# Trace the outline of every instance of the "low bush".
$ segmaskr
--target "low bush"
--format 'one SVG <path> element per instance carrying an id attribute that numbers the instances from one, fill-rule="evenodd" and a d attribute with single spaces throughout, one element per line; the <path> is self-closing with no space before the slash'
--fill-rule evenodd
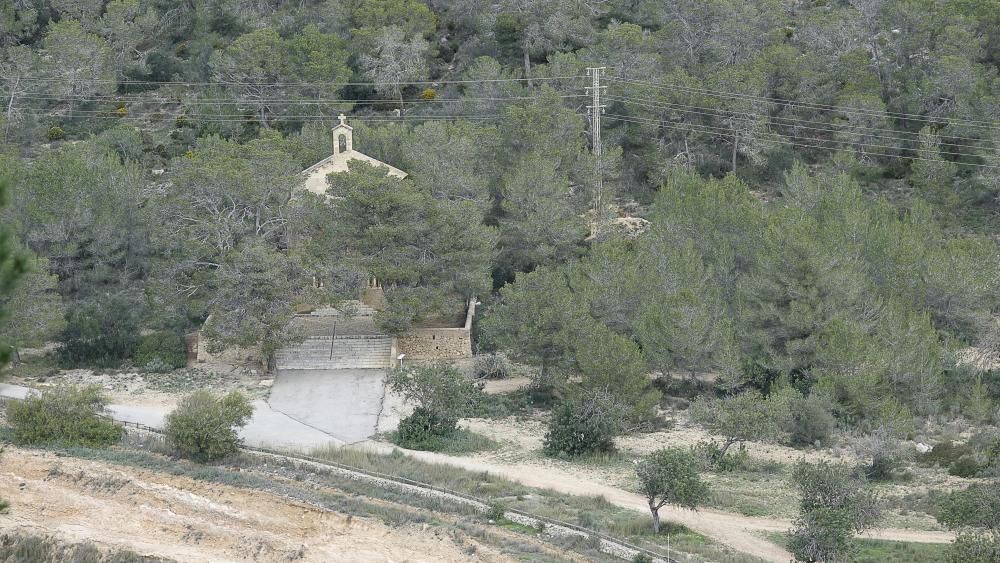
<path id="1" fill-rule="evenodd" d="M 863 468 L 868 479 L 876 481 L 891 479 L 893 474 L 902 464 L 903 459 L 910 453 L 903 445 L 899 437 L 900 433 L 897 429 L 887 425 L 876 427 L 870 432 L 856 437 L 853 446 L 854 451 L 859 458 L 871 460 Z"/>
<path id="2" fill-rule="evenodd" d="M 433 437 L 439 437 L 447 435 L 457 430 L 457 418 L 442 416 L 435 411 L 418 406 L 413 413 L 400 421 L 395 437 L 398 445 L 411 449 L 421 449 L 412 446 L 425 442 Z"/>
<path id="3" fill-rule="evenodd" d="M 496 449 L 499 445 L 489 438 L 466 429 L 457 428 L 453 431 L 440 435 L 427 433 L 420 439 L 411 438 L 407 440 L 402 439 L 398 431 L 390 434 L 389 438 L 394 444 L 407 449 L 455 454 L 471 453 Z"/>
<path id="4" fill-rule="evenodd" d="M 505 505 L 501 502 L 497 501 L 492 501 L 489 505 L 488 511 L 486 515 L 490 520 L 499 521 L 503 519 L 507 509 Z"/>
<path id="5" fill-rule="evenodd" d="M 473 364 L 473 373 L 475 378 L 480 379 L 504 379 L 510 377 L 513 372 L 513 365 L 505 353 L 501 352 L 482 354 L 475 356 Z"/>
<path id="6" fill-rule="evenodd" d="M 69 386 L 47 390 L 39 395 L 32 396 L 23 401 L 9 403 L 7 409 L 7 419 L 12 429 L 14 443 L 24 445 L 45 445 L 50 444 L 106 447 L 119 441 L 122 433 L 121 428 L 111 420 L 101 416 L 108 402 L 98 386 L 75 387 Z"/>
<path id="7" fill-rule="evenodd" d="M 966 532 L 960 534 L 948 548 L 946 555 L 948 563 L 995 563 L 1000 560 L 1000 539 L 991 534 L 978 532 Z"/>
<path id="8" fill-rule="evenodd" d="M 949 465 L 948 472 L 951 475 L 966 478 L 975 477 L 982 470 L 974 455 L 963 455 Z"/>
<path id="9" fill-rule="evenodd" d="M 103 551 L 90 543 L 74 544 L 67 544 L 56 538 L 32 535 L 18 531 L 0 532 L 0 561 L 19 562 L 41 562 L 58 561 L 82 563 L 166 563 L 170 560 L 149 556 L 140 555 L 134 552 L 121 550 Z"/>
<path id="10" fill-rule="evenodd" d="M 621 433 L 627 413 L 609 396 L 601 394 L 594 394 L 588 397 L 570 398 L 560 401 L 552 412 L 547 432 L 544 438 L 543 452 L 551 456 L 577 456 L 593 453 L 614 451 L 614 438 Z"/>
<path id="11" fill-rule="evenodd" d="M 197 461 L 204 462 L 220 459 L 237 452 L 241 444 L 237 431 L 248 422 L 253 412 L 253 407 L 245 396 L 235 391 L 220 398 L 205 390 L 199 390 L 181 400 L 177 408 L 167 416 L 165 428 L 167 443 L 180 455 Z"/>
<path id="12" fill-rule="evenodd" d="M 48 129 L 46 135 L 49 141 L 55 141 L 64 139 L 66 134 L 64 129 L 57 125 L 54 125 Z"/>
<path id="13" fill-rule="evenodd" d="M 750 466 L 750 458 L 745 446 L 741 443 L 736 450 L 723 453 L 720 445 L 715 441 L 710 441 L 701 440 L 691 447 L 691 453 L 701 471 L 730 472 L 744 470 Z"/>
<path id="14" fill-rule="evenodd" d="M 975 453 L 973 448 L 965 444 L 957 444 L 948 439 L 934 444 L 931 450 L 919 456 L 917 461 L 925 465 L 938 465 L 944 467 L 948 467 L 962 457 L 972 455 Z"/>
<path id="15" fill-rule="evenodd" d="M 832 413 L 828 402 L 819 396 L 810 395 L 795 397 L 789 403 L 790 413 L 787 430 L 790 444 L 798 446 L 817 445 L 827 444 L 836 426 L 836 420 Z"/>
<path id="16" fill-rule="evenodd" d="M 186 345 L 182 336 L 172 332 L 157 332 L 142 337 L 133 358 L 133 362 L 136 366 L 152 372 L 164 372 L 179 368 L 186 367 Z"/>
<path id="17" fill-rule="evenodd" d="M 118 368 L 124 361 L 132 358 L 139 343 L 140 323 L 140 313 L 132 304 L 121 298 L 112 298 L 102 302 L 86 304 L 70 312 L 67 318 L 67 325 L 59 337 L 60 345 L 59 351 L 60 363 L 65 367 Z"/>

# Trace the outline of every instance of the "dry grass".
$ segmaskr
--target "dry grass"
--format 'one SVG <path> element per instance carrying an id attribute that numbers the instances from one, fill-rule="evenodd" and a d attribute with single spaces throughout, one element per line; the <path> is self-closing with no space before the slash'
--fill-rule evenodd
<path id="1" fill-rule="evenodd" d="M 143 556 L 128 550 L 102 550 L 90 543 L 66 543 L 52 537 L 30 534 L 19 531 L 0 532 L 0 561 L 25 562 L 61 561 L 78 563 L 168 563 L 173 560 L 149 556 Z"/>

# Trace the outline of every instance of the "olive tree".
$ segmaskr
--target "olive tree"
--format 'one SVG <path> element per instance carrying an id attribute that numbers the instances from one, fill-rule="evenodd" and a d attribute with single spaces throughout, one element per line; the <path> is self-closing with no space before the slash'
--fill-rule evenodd
<path id="1" fill-rule="evenodd" d="M 940 503 L 937 519 L 949 528 L 961 532 L 948 550 L 948 562 L 985 563 L 989 561 L 997 561 L 1000 556 L 1000 484 L 994 481 L 969 486 L 965 490 L 950 492 Z"/>
<path id="2" fill-rule="evenodd" d="M 800 461 L 793 473 L 793 479 L 801 494 L 799 515 L 791 532 L 790 549 L 799 561 L 848 561 L 856 546 L 853 540 L 854 535 L 875 526 L 882 515 L 877 496 L 867 488 L 865 476 L 849 466 L 822 461 L 816 465 Z"/>
<path id="3" fill-rule="evenodd" d="M 441 437 L 453 433 L 457 428 L 457 421 L 479 397 L 481 393 L 481 385 L 469 380 L 455 367 L 446 363 L 439 362 L 431 364 L 396 369 L 390 372 L 387 378 L 387 386 L 394 392 L 416 406 L 414 412 L 400 422 L 397 433 L 397 441 L 403 446 L 414 446 L 433 436 Z"/>
<path id="4" fill-rule="evenodd" d="M 165 431 L 168 444 L 181 455 L 202 462 L 206 462 L 222 458 L 237 451 L 241 444 L 237 431 L 248 423 L 253 413 L 253 407 L 245 396 L 237 390 L 219 398 L 206 390 L 198 390 L 181 400 L 177 408 L 166 417 Z"/>
<path id="5" fill-rule="evenodd" d="M 731 445 L 748 441 L 772 442 L 779 440 L 784 434 L 784 422 L 788 415 L 788 402 L 774 398 L 767 398 L 755 391 L 750 391 L 721 399 L 701 398 L 691 406 L 691 415 L 693 420 L 703 425 L 711 432 L 722 436 L 724 440 L 718 458 L 724 457 Z"/>
<path id="6" fill-rule="evenodd" d="M 697 472 L 696 462 L 689 451 L 679 448 L 663 448 L 654 452 L 635 467 L 642 493 L 646 498 L 651 514 L 654 533 L 659 533 L 660 524 L 659 509 L 668 504 L 694 509 L 706 500 L 709 493 L 708 487 L 700 478 Z"/>

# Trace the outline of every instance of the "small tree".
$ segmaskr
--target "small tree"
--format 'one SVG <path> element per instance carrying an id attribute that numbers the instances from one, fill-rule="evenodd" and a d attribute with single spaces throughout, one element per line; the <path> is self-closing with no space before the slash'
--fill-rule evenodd
<path id="1" fill-rule="evenodd" d="M 7 225 L 2 225 L 0 229 L 0 298 L 6 299 L 15 290 L 17 281 L 23 276 L 27 269 L 27 261 L 25 256 L 17 251 Z M 8 360 L 12 351 L 12 346 L 0 341 L 0 369 L 4 366 Z M 0 177 L 0 211 L 4 208 L 7 202 L 7 180 Z M 9 313 L 0 301 L 0 321 L 4 321 Z"/>
<path id="2" fill-rule="evenodd" d="M 105 447 L 120 440 L 121 428 L 108 418 L 101 416 L 107 405 L 107 398 L 96 385 L 81 387 L 70 386 L 51 389 L 20 402 L 11 402 L 7 409 L 7 418 L 13 430 L 14 443 L 31 445 L 46 444 L 80 445 L 91 447 Z"/>
<path id="3" fill-rule="evenodd" d="M 614 447 L 613 439 L 623 431 L 630 411 L 610 393 L 604 390 L 590 390 L 585 394 L 564 399 L 553 409 L 548 430 L 544 438 L 543 451 L 549 456 L 577 456 L 591 453 L 612 451 Z"/>
<path id="4" fill-rule="evenodd" d="M 710 432 L 723 436 L 724 440 L 719 456 L 723 457 L 732 445 L 749 441 L 760 441 L 771 442 L 776 441 L 784 435 L 785 422 L 788 417 L 787 402 L 766 398 L 758 392 L 750 391 L 722 399 L 701 399 L 692 404 L 691 415 L 693 420 L 705 426 Z"/>
<path id="5" fill-rule="evenodd" d="M 13 346 L 14 362 L 15 366 L 20 361 L 19 348 L 24 346 L 41 345 L 65 328 L 64 308 L 60 297 L 56 290 L 58 278 L 48 273 L 48 260 L 39 259 L 33 261 L 17 287 L 7 296 L 0 296 L 0 309 L 8 311 L 9 317 L 0 321 L 0 341 L 6 342 Z"/>
<path id="6" fill-rule="evenodd" d="M 890 425 L 883 424 L 868 433 L 856 437 L 852 447 L 859 458 L 871 460 L 865 468 L 868 478 L 874 480 L 881 480 L 889 478 L 894 470 L 899 466 L 902 458 L 907 453 L 899 439 L 899 432 Z"/>
<path id="7" fill-rule="evenodd" d="M 835 465 L 824 461 L 817 464 L 799 463 L 793 473 L 793 478 L 802 495 L 800 503 L 800 512 L 791 535 L 790 548 L 797 559 L 804 561 L 839 561 L 848 559 L 854 548 L 853 536 L 874 526 L 880 517 L 880 510 L 876 496 L 866 488 L 865 478 L 846 465 Z"/>
<path id="8" fill-rule="evenodd" d="M 247 424 L 253 412 L 253 408 L 249 401 L 241 392 L 233 391 L 220 398 L 205 390 L 198 390 L 183 399 L 175 410 L 167 416 L 165 429 L 167 441 L 180 455 L 202 462 L 216 460 L 236 452 L 241 444 L 237 431 Z"/>
<path id="9" fill-rule="evenodd" d="M 442 362 L 396 369 L 388 373 L 387 384 L 391 390 L 418 407 L 413 414 L 400 422 L 400 428 L 425 428 L 428 433 L 440 436 L 447 435 L 456 429 L 457 421 L 479 397 L 481 393 L 481 387 L 469 380 L 454 366 Z"/>
<path id="10" fill-rule="evenodd" d="M 948 551 L 948 562 L 985 563 L 1000 560 L 1000 484 L 994 482 L 972 485 L 963 490 L 950 493 L 940 503 L 937 519 L 950 529 L 961 531 Z"/>
<path id="11" fill-rule="evenodd" d="M 709 493 L 708 487 L 698 476 L 695 459 L 688 451 L 678 448 L 663 448 L 655 452 L 637 465 L 636 470 L 642 492 L 646 497 L 652 517 L 654 533 L 659 533 L 660 523 L 658 510 L 668 503 L 693 509 L 706 500 Z"/>

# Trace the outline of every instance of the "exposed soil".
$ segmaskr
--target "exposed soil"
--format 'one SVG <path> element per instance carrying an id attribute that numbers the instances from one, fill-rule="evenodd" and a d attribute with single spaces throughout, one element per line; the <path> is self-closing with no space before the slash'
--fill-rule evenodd
<path id="1" fill-rule="evenodd" d="M 0 515 L 0 529 L 21 529 L 38 534 L 54 535 L 69 542 L 89 541 L 101 546 L 126 548 L 141 553 L 195 562 L 274 561 L 509 561 L 489 545 L 459 545 L 448 535 L 431 533 L 418 526 L 390 528 L 378 521 L 325 511 L 273 495 L 132 468 L 125 469 L 97 462 L 57 456 L 51 453 L 9 449 L 0 456 L 0 496 L 12 504 L 9 513 Z"/>

